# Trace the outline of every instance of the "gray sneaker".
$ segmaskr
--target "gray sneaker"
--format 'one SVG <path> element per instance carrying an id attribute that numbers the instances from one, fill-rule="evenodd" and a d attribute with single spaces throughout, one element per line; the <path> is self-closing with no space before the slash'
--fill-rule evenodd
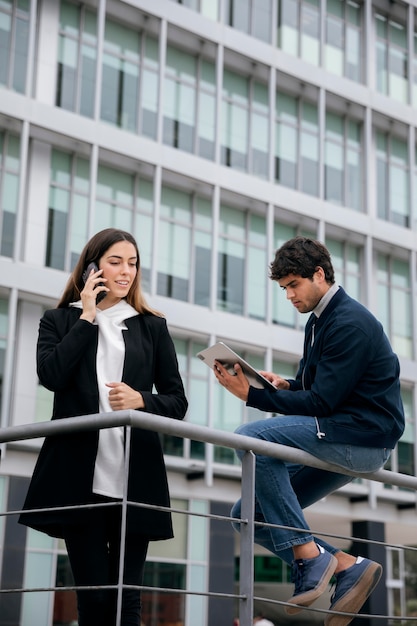
<path id="1" fill-rule="evenodd" d="M 285 610 L 287 614 L 294 614 L 300 612 L 303 608 L 312 604 L 325 590 L 337 566 L 337 559 L 331 554 L 317 544 L 320 553 L 317 557 L 309 559 L 298 559 L 293 562 L 292 567 L 292 581 L 295 585 L 294 594 L 287 602 L 298 606 L 291 607 L 286 605 Z"/>
<path id="2" fill-rule="evenodd" d="M 329 614 L 325 617 L 324 626 L 346 626 L 352 621 L 376 586 L 380 579 L 382 572 L 382 566 L 375 562 L 362 557 L 358 557 L 357 562 L 347 569 L 335 575 L 336 581 L 336 585 L 334 593 L 331 599 L 331 603 L 330 610 L 350 613 L 354 614 L 350 616 L 335 615 Z"/>

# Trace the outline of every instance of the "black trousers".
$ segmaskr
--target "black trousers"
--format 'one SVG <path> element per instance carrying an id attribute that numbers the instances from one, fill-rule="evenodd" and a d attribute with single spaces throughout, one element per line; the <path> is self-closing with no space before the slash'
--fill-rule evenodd
<path id="1" fill-rule="evenodd" d="M 117 584 L 119 575 L 120 538 L 121 530 L 121 505 L 113 507 L 102 507 L 85 512 L 85 521 L 79 524 L 65 526 L 64 537 L 75 584 L 77 586 L 91 585 L 96 586 Z M 117 590 L 98 589 L 100 590 L 77 590 L 78 626 L 115 626 L 117 609 Z M 141 585 L 143 581 L 143 573 L 148 546 L 148 538 L 129 531 L 126 535 L 124 573 L 123 583 L 130 585 Z M 124 589 L 122 595 L 122 607 L 121 626 L 139 626 L 141 605 L 140 590 Z M 97 500 L 109 501 L 102 498 Z"/>

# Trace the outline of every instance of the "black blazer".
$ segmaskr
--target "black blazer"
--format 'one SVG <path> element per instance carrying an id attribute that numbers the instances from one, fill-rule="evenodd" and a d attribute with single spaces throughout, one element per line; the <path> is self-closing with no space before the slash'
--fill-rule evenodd
<path id="1" fill-rule="evenodd" d="M 96 356 L 98 340 L 98 327 L 80 318 L 81 309 L 70 307 L 46 311 L 40 323 L 37 353 L 37 371 L 41 383 L 54 392 L 53 419 L 99 413 L 99 397 L 96 370 Z M 125 357 L 122 381 L 141 393 L 145 403 L 145 411 L 182 420 L 188 405 L 179 371 L 175 350 L 165 319 L 151 314 L 139 314 L 125 321 L 128 330 L 122 331 L 125 343 Z M 92 503 L 93 499 L 92 486 L 99 434 L 99 430 L 47 437 L 41 449 L 23 509 L 32 509 Z M 170 501 L 163 453 L 158 433 L 140 429 L 132 429 L 128 491 L 128 500 L 162 506 L 169 506 Z M 131 506 L 128 513 L 128 530 L 148 536 L 150 540 L 173 537 L 171 515 L 167 512 Z M 56 537 L 63 537 L 62 525 L 82 522 L 83 510 L 63 512 L 22 513 L 19 522 Z"/>

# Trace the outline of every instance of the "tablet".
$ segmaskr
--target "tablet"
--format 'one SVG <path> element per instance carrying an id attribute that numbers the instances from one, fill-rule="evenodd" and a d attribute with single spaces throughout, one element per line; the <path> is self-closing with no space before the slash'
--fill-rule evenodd
<path id="1" fill-rule="evenodd" d="M 196 356 L 208 365 L 212 369 L 216 360 L 226 367 L 228 372 L 232 374 L 235 374 L 233 367 L 235 363 L 239 363 L 245 375 L 248 379 L 251 386 L 262 389 L 263 388 L 276 391 L 276 387 L 265 378 L 248 363 L 223 342 L 218 342 L 212 346 L 196 354 Z"/>

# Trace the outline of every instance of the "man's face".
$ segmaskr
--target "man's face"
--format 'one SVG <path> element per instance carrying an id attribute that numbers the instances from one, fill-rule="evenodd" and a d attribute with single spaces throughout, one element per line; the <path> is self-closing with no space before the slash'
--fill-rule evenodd
<path id="1" fill-rule="evenodd" d="M 286 291 L 286 297 L 300 313 L 307 313 L 312 311 L 317 305 L 323 296 L 328 290 L 330 286 L 326 281 L 324 276 L 324 272 L 322 268 L 318 267 L 312 278 L 304 278 L 299 275 L 290 274 L 278 280 L 280 287 Z"/>

